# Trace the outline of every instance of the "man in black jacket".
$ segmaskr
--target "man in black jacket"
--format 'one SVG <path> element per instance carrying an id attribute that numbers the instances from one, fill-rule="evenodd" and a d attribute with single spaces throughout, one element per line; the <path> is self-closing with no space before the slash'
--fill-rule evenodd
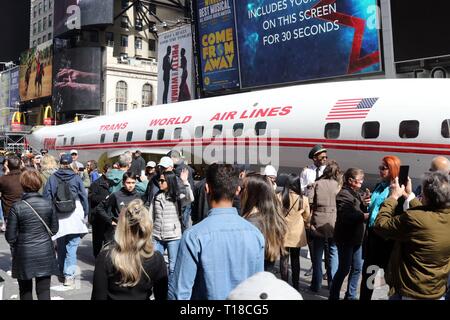
<path id="1" fill-rule="evenodd" d="M 136 176 L 134 177 L 140 177 L 145 170 L 146 164 L 145 160 L 143 159 L 141 155 L 141 151 L 137 150 L 134 154 L 134 158 L 131 163 L 131 166 L 129 170 Z"/>
<path id="2" fill-rule="evenodd" d="M 109 196 L 109 192 L 110 182 L 107 177 L 106 174 L 110 166 L 106 164 L 103 169 L 103 175 L 92 183 L 89 189 L 89 196 L 88 194 L 90 209 L 89 222 L 92 226 L 92 233 L 93 253 L 96 258 L 99 252 L 100 252 L 104 242 L 105 225 L 104 221 L 96 217 L 96 210 L 98 205 Z"/>
<path id="3" fill-rule="evenodd" d="M 135 191 L 136 181 L 133 172 L 127 171 L 123 176 L 123 187 L 118 191 L 113 193 L 99 204 L 96 211 L 96 221 L 102 221 L 105 227 L 104 237 L 104 241 L 107 242 L 114 240 L 114 234 L 120 212 L 125 207 L 134 199 L 140 199 L 139 194 Z"/>

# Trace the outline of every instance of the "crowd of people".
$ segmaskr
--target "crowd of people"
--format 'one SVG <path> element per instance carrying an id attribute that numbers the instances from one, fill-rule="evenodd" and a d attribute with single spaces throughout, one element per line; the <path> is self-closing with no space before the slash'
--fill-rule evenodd
<path id="1" fill-rule="evenodd" d="M 211 300 L 234 299 L 300 299 L 300 248 L 308 247 L 312 265 L 309 291 L 318 293 L 325 279 L 330 300 L 339 300 L 344 280 L 348 277 L 344 300 L 359 300 L 371 300 L 374 288 L 374 273 L 383 268 L 391 299 L 449 299 L 450 247 L 450 160 L 441 156 L 433 159 L 429 172 L 424 174 L 422 185 L 413 192 L 411 180 L 399 184 L 400 158 L 388 155 L 380 159 L 379 181 L 372 191 L 362 188 L 366 174 L 358 167 L 342 171 L 337 162 L 329 159 L 327 150 L 320 145 L 315 145 L 308 154 L 312 164 L 296 173 L 280 174 L 270 165 L 255 173 L 246 166 L 214 163 L 208 166 L 202 179 L 194 182 L 194 171 L 184 160 L 179 151 L 173 150 L 156 162 L 145 162 L 140 151 L 123 153 L 115 163 L 98 168 L 97 161 L 79 162 L 77 149 L 61 154 L 57 160 L 42 149 L 40 155 L 8 156 L 2 161 L 4 175 L 0 177 L 0 185 L 3 219 L 2 229 L 11 248 L 12 260 L 12 276 L 18 280 L 21 299 L 32 299 L 32 280 L 35 279 L 37 299 L 50 299 L 50 278 L 55 274 L 65 286 L 73 286 L 77 275 L 77 250 L 81 240 L 91 227 L 93 254 L 96 258 L 93 282 L 92 299 L 172 299 L 181 300 L 198 299 Z M 274 278 L 278 263 L 282 281 Z"/>

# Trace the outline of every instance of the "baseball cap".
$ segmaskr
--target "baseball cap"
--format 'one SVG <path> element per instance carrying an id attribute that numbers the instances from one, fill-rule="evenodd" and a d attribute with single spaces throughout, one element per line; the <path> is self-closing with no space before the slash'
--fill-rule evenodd
<path id="1" fill-rule="evenodd" d="M 172 167 L 174 166 L 173 160 L 169 157 L 166 156 L 161 158 L 159 163 L 158 166 L 161 166 L 165 168 Z"/>
<path id="2" fill-rule="evenodd" d="M 156 167 L 156 163 L 153 161 L 149 161 L 148 163 L 147 161 L 146 167 L 152 167 L 152 168 Z"/>
<path id="3" fill-rule="evenodd" d="M 277 177 L 277 170 L 271 165 L 267 165 L 264 170 L 264 175 L 268 176 L 272 176 Z"/>
<path id="4" fill-rule="evenodd" d="M 73 149 L 70 151 L 70 154 L 77 154 L 78 156 L 78 154 L 77 150 Z"/>
<path id="5" fill-rule="evenodd" d="M 239 284 L 235 289 L 231 291 L 227 299 L 230 300 L 303 300 L 302 296 L 299 292 L 284 281 L 276 278 L 274 274 L 267 272 L 259 272 Z"/>
<path id="6" fill-rule="evenodd" d="M 70 154 L 63 154 L 60 159 L 60 164 L 71 164 L 72 162 L 72 158 Z"/>

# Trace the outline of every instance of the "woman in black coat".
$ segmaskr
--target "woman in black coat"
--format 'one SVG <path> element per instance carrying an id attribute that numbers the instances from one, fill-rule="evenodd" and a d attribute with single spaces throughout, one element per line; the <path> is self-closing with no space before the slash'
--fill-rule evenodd
<path id="1" fill-rule="evenodd" d="M 57 234 L 59 226 L 58 223 L 58 218 L 52 207 L 51 203 L 42 197 L 38 192 L 42 185 L 42 181 L 38 172 L 33 170 L 26 170 L 20 176 L 20 182 L 25 192 L 21 200 L 15 203 L 11 208 L 6 231 L 6 239 L 11 246 L 12 256 L 12 277 L 18 279 L 20 295 L 20 300 L 32 300 L 32 279 L 36 278 L 36 293 L 39 300 L 50 300 L 50 285 L 51 275 L 58 275 L 58 269 L 51 234 Z"/>

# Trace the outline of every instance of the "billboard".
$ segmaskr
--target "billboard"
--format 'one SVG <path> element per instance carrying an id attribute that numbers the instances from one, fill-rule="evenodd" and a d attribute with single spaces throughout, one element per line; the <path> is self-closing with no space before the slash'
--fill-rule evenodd
<path id="1" fill-rule="evenodd" d="M 51 96 L 52 82 L 52 65 L 53 51 L 52 40 L 22 53 L 20 61 L 19 87 L 20 91 L 20 101 L 27 101 L 48 96 Z"/>
<path id="2" fill-rule="evenodd" d="M 9 91 L 10 96 L 9 103 L 10 103 L 10 107 L 15 108 L 17 108 L 20 101 L 19 90 L 19 67 L 10 70 L 11 75 L 10 76 L 10 93 Z"/>
<path id="3" fill-rule="evenodd" d="M 232 1 L 228 0 L 219 1 L 203 0 L 197 1 L 197 19 L 199 51 L 203 88 L 205 92 L 211 92 L 219 90 L 228 89 L 239 88 L 239 77 L 237 47 L 236 42 L 234 7 Z"/>
<path id="4" fill-rule="evenodd" d="M 376 0 L 270 0 L 266 1 L 256 0 L 240 0 L 235 2 L 241 77 L 241 87 L 246 88 L 359 74 L 373 73 L 382 71 L 379 28 L 379 8 Z"/>
<path id="5" fill-rule="evenodd" d="M 59 36 L 71 30 L 80 29 L 84 26 L 107 24 L 113 24 L 114 12 L 114 0 L 56 0 L 54 4 L 54 32 L 55 36 Z"/>
<path id="6" fill-rule="evenodd" d="M 0 109 L 3 108 L 8 108 L 10 104 L 9 101 L 10 81 L 10 72 L 9 70 L 0 73 Z M 3 112 L 0 113 L 3 114 Z"/>
<path id="7" fill-rule="evenodd" d="M 179 28 L 159 34 L 158 49 L 158 93 L 157 98 L 158 104 L 163 104 L 189 100 L 194 97 L 193 72 L 192 35 L 191 26 L 187 25 Z"/>
<path id="8" fill-rule="evenodd" d="M 101 106 L 101 47 L 90 47 L 68 48 L 61 46 L 60 47 L 55 43 L 54 59 L 53 90 L 53 106 L 57 112 L 100 110 Z"/>

